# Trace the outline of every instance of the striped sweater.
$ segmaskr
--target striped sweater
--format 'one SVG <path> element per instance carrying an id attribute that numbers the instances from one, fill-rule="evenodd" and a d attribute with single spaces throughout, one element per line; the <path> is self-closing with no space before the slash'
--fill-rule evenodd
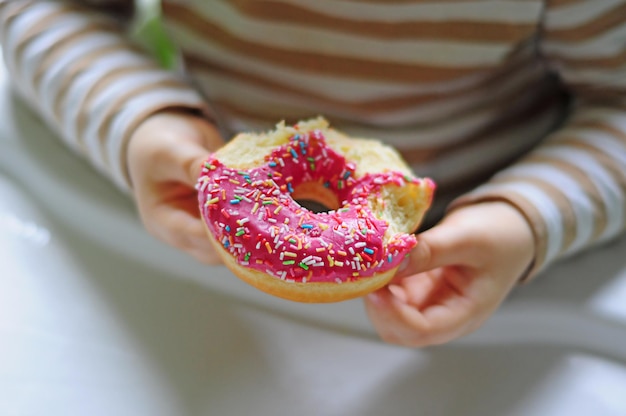
<path id="1" fill-rule="evenodd" d="M 67 144 L 124 189 L 129 188 L 125 156 L 126 143 L 134 128 L 153 112 L 172 107 L 195 109 L 216 120 L 227 136 L 241 130 L 266 129 L 284 118 L 289 122 L 321 114 L 329 118 L 334 125 L 354 135 L 379 138 L 398 148 L 419 175 L 430 176 L 439 184 L 438 207 L 501 199 L 518 207 L 533 227 L 538 252 L 531 276 L 556 259 L 616 236 L 626 229 L 626 0 L 163 0 L 163 14 L 167 30 L 184 56 L 185 74 L 163 70 L 125 36 L 125 12 L 133 0 L 48 1 L 0 0 L 0 35 L 5 61 L 18 92 L 32 105 Z"/>

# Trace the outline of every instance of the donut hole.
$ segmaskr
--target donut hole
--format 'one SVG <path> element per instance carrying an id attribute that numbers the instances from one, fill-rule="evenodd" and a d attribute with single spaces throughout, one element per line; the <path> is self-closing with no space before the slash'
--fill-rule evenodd
<path id="1" fill-rule="evenodd" d="M 332 211 L 333 209 L 329 207 L 314 200 L 306 199 L 294 199 L 298 204 L 309 211 L 316 213 L 324 213 Z"/>
<path id="2" fill-rule="evenodd" d="M 321 183 L 315 182 L 305 182 L 296 186 L 291 196 L 298 204 L 312 212 L 319 213 L 335 210 L 341 207 L 337 197 L 332 191 L 324 187 Z"/>

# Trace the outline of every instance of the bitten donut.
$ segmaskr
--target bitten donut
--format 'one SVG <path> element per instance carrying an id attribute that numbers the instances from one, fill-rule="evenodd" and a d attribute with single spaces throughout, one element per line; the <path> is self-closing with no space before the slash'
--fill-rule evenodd
<path id="1" fill-rule="evenodd" d="M 431 180 L 415 178 L 396 151 L 376 141 L 350 138 L 330 128 L 324 119 L 318 118 L 292 126 L 278 125 L 275 131 L 264 134 L 240 134 L 207 159 L 197 184 L 200 210 L 210 237 L 225 264 L 237 276 L 260 290 L 279 297 L 302 302 L 333 302 L 361 296 L 385 285 L 393 276 L 401 261 L 416 244 L 415 231 L 431 202 L 435 186 Z M 328 212 L 311 212 L 297 201 L 314 200 L 330 208 Z"/>

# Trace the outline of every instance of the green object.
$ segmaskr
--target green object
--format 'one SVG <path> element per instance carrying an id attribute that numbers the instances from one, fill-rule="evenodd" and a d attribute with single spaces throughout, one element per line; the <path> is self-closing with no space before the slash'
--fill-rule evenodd
<path id="1" fill-rule="evenodd" d="M 162 23 L 160 4 L 159 0 L 135 0 L 136 8 L 137 12 L 133 26 L 132 35 L 135 40 L 142 44 L 161 66 L 168 69 L 174 68 L 178 61 L 178 52 L 176 46 L 168 37 Z"/>

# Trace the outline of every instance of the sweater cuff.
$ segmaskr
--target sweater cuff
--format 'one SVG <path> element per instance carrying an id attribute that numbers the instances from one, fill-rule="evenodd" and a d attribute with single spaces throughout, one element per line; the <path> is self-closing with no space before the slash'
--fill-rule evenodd
<path id="1" fill-rule="evenodd" d="M 108 158 L 111 162 L 106 173 L 121 190 L 126 193 L 131 193 L 132 188 L 127 161 L 127 152 L 129 141 L 137 127 L 151 116 L 159 112 L 171 109 L 179 111 L 186 111 L 197 114 L 211 122 L 214 122 L 213 114 L 202 98 L 195 91 L 167 90 L 160 89 L 140 96 L 128 102 L 125 108 L 116 118 L 109 132 L 110 137 L 106 139 Z"/>

